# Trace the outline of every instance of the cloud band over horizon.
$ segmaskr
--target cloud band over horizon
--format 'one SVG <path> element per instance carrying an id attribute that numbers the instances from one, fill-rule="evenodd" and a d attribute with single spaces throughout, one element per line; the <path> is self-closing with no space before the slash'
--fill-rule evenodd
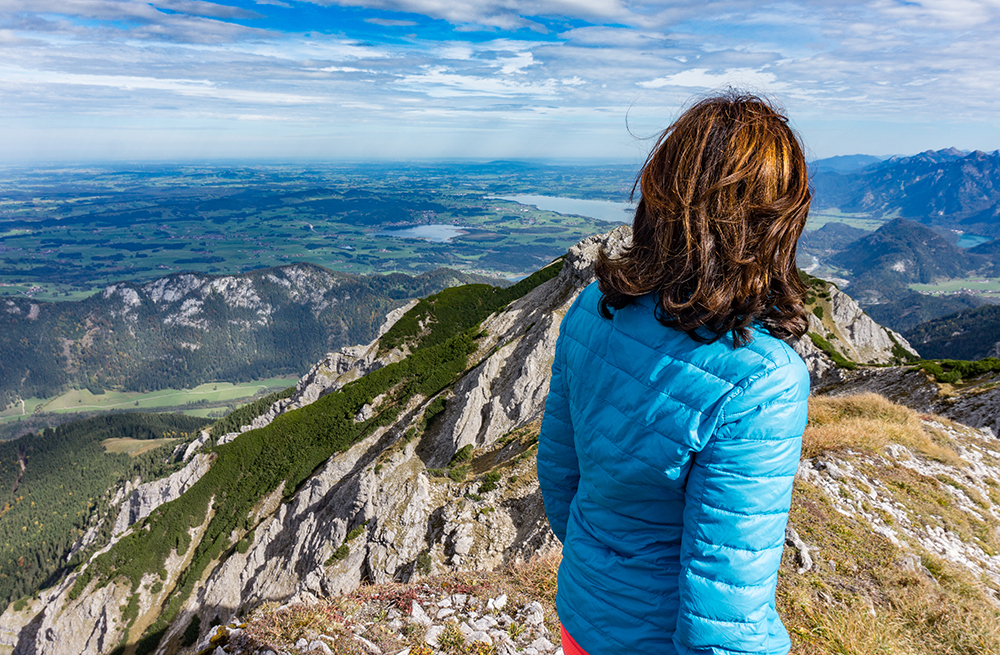
<path id="1" fill-rule="evenodd" d="M 804 0 L 757 5 L 729 0 L 699 3 L 614 0 L 483 0 L 475 3 L 434 0 L 153 0 L 0 0 L 0 113 L 6 153 L 0 163 L 134 159 L 398 159 L 448 157 L 590 158 L 641 161 L 652 137 L 694 99 L 733 84 L 774 98 L 785 107 L 813 156 L 908 153 L 946 147 L 991 150 L 1000 146 L 994 108 L 1000 105 L 999 6 L 988 0 L 874 1 L 849 5 L 828 0 Z"/>

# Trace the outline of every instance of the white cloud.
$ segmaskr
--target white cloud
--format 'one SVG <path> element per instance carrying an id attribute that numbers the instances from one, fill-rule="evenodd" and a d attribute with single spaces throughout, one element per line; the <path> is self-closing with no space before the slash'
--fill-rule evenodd
<path id="1" fill-rule="evenodd" d="M 286 105 L 321 103 L 326 101 L 320 97 L 219 87 L 207 80 L 192 80 L 116 75 L 102 75 L 71 73 L 56 73 L 47 71 L 8 67 L 0 67 L 0 83 L 14 86 L 63 85 L 113 88 L 124 91 L 164 91 L 184 96 L 220 99 L 245 103 L 254 103 Z"/>
<path id="2" fill-rule="evenodd" d="M 483 96 L 503 98 L 523 96 L 552 96 L 554 92 L 554 84 L 548 80 L 539 83 L 521 82 L 514 82 L 494 76 L 486 77 L 457 74 L 443 67 L 430 67 L 421 73 L 402 76 L 398 83 L 411 90 L 418 91 L 434 98 L 455 98 L 467 96 Z"/>
<path id="3" fill-rule="evenodd" d="M 365 22 L 382 26 L 391 27 L 410 27 L 418 25 L 416 22 L 407 20 L 386 19 L 378 18 L 366 18 Z"/>
<path id="4" fill-rule="evenodd" d="M 742 87 L 750 86 L 772 85 L 778 80 L 773 73 L 750 69 L 730 69 L 715 74 L 704 68 L 692 68 L 670 75 L 652 80 L 636 82 L 639 86 L 649 89 L 655 89 L 669 86 L 699 88 L 717 88 L 729 85 Z"/>
<path id="5" fill-rule="evenodd" d="M 533 57 L 531 52 L 520 52 L 511 57 L 501 60 L 501 72 L 508 75 L 513 73 L 524 74 L 526 68 L 535 64 Z"/>
<path id="6" fill-rule="evenodd" d="M 154 7 L 195 16 L 228 19 L 247 19 L 262 18 L 261 14 L 240 8 L 208 2 L 201 0 L 155 0 L 149 3 Z"/>
<path id="7" fill-rule="evenodd" d="M 993 0 L 921 0 L 902 2 L 890 0 L 876 0 L 872 6 L 894 21 L 906 25 L 922 28 L 932 25 L 946 29 L 964 29 L 975 28 L 994 20 L 1000 12 L 1000 3 Z"/>
<path id="8" fill-rule="evenodd" d="M 507 29 L 532 27 L 533 23 L 524 17 L 563 16 L 578 18 L 627 20 L 632 14 L 618 0 L 311 0 L 317 4 L 361 7 L 419 14 L 445 20 L 455 25 L 476 25 Z"/>

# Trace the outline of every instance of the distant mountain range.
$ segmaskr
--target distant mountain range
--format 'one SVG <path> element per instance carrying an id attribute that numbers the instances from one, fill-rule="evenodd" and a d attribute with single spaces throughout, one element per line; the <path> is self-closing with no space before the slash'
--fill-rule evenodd
<path id="1" fill-rule="evenodd" d="M 874 233 L 834 221 L 804 234 L 800 244 L 802 265 L 847 281 L 850 292 L 875 320 L 909 335 L 920 323 L 971 310 L 985 301 L 969 294 L 923 295 L 908 288 L 913 283 L 927 284 L 957 279 L 1000 276 L 1000 152 L 966 152 L 949 148 L 912 155 L 881 158 L 865 155 L 840 156 L 809 163 L 814 189 L 813 210 L 835 209 L 849 217 L 888 220 Z M 945 345 L 931 347 L 936 356 L 963 357 L 962 353 L 988 352 L 993 343 L 984 341 L 948 352 Z M 969 249 L 959 247 L 963 234 L 991 239 Z M 923 354 L 923 331 L 915 343 Z M 981 341 L 970 330 L 967 338 Z M 956 339 L 945 341 L 955 347 Z"/>
<path id="2" fill-rule="evenodd" d="M 966 294 L 939 296 L 921 294 L 908 288 L 913 283 L 931 283 L 974 275 L 1000 276 L 1000 254 L 990 254 L 989 248 L 981 247 L 979 253 L 960 248 L 932 228 L 907 219 L 894 219 L 872 233 L 838 223 L 828 223 L 822 228 L 804 235 L 800 245 L 804 251 L 822 257 L 830 265 L 846 272 L 849 278 L 849 292 L 876 321 L 901 332 L 912 329 L 922 322 L 969 309 L 981 305 L 983 301 Z"/>
<path id="3" fill-rule="evenodd" d="M 929 151 L 908 157 L 893 157 L 850 172 L 837 171 L 829 166 L 814 168 L 815 207 L 820 208 L 837 208 L 845 212 L 864 212 L 876 217 L 904 217 L 923 223 L 998 238 L 1000 234 L 1000 151 L 989 152 L 977 151 L 967 154 L 953 148 L 936 151 Z"/>
<path id="4" fill-rule="evenodd" d="M 861 169 L 884 160 L 885 158 L 862 154 L 856 154 L 852 155 L 841 155 L 809 162 L 809 169 L 811 174 L 823 171 L 841 173 L 846 173 Z"/>
<path id="5" fill-rule="evenodd" d="M 188 273 L 176 274 L 143 283 L 124 282 L 108 286 L 103 292 L 77 302 L 42 303 L 25 298 L 0 299 L 0 408 L 20 398 L 52 396 L 69 387 L 88 388 L 96 394 L 105 389 L 144 391 L 165 388 L 185 388 L 212 381 L 246 381 L 287 374 L 300 375 L 324 354 L 339 347 L 372 339 L 387 312 L 415 297 L 421 297 L 458 284 L 488 281 L 483 277 L 441 269 L 414 276 L 399 274 L 360 276 L 331 271 L 315 264 L 298 264 L 227 276 Z"/>

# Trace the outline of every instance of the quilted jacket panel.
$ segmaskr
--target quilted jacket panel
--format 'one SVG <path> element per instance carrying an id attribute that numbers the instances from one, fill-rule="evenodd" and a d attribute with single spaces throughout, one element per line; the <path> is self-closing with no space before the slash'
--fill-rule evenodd
<path id="1" fill-rule="evenodd" d="M 560 617 L 570 635 L 591 655 L 634 653 L 680 655 L 786 654 L 791 642 L 774 609 L 774 594 L 792 488 L 806 420 L 809 384 L 806 366 L 788 345 L 759 329 L 750 344 L 736 349 L 728 338 L 704 345 L 654 319 L 655 297 L 645 296 L 606 319 L 598 314 L 599 292 L 595 283 L 583 291 L 562 322 L 539 444 L 538 472 L 550 525 L 564 545 L 557 602 Z"/>

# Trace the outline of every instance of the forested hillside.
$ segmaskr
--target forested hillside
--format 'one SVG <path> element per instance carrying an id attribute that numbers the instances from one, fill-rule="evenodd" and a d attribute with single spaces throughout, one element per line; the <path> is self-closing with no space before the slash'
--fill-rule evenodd
<path id="1" fill-rule="evenodd" d="M 970 253 L 952 244 L 932 229 L 915 221 L 896 219 L 848 244 L 837 243 L 835 235 L 850 234 L 847 230 L 828 230 L 824 234 L 837 251 L 828 260 L 850 273 L 849 292 L 877 322 L 899 331 L 906 331 L 927 320 L 968 309 L 983 303 L 974 297 L 965 295 L 939 296 L 924 295 L 912 290 L 909 285 L 915 283 L 928 283 L 974 275 L 995 275 L 998 267 L 990 257 Z"/>
<path id="2" fill-rule="evenodd" d="M 325 353 L 342 346 L 371 341 L 387 312 L 411 298 L 425 296 L 456 284 L 481 281 L 480 277 L 442 269 L 414 276 L 399 274 L 361 276 L 334 272 L 315 265 L 299 264 L 232 276 L 176 274 L 143 284 L 119 283 L 81 302 L 43 303 L 21 298 L 0 301 L 0 408 L 23 398 L 52 396 L 68 387 L 87 388 L 98 395 L 104 389 L 146 391 L 164 388 L 184 388 L 211 381 L 239 382 L 279 375 L 301 375 Z"/>
<path id="3" fill-rule="evenodd" d="M 947 358 L 969 360 L 976 360 L 989 357 L 1000 357 L 1000 306 L 988 305 L 922 323 L 904 334 L 920 351 L 926 358 Z"/>
<path id="4" fill-rule="evenodd" d="M 79 556 L 68 564 L 65 558 L 71 547 L 84 533 L 91 522 L 104 514 L 111 500 L 108 493 L 119 481 L 139 476 L 146 478 L 163 476 L 177 466 L 167 459 L 176 442 L 190 438 L 208 422 L 203 419 L 171 414 L 110 414 L 67 424 L 13 441 L 0 443 L 0 488 L 4 494 L 0 514 L 0 605 L 4 605 L 53 581 L 65 567 L 79 564 Z M 105 522 L 105 537 L 109 535 L 112 522 Z"/>

